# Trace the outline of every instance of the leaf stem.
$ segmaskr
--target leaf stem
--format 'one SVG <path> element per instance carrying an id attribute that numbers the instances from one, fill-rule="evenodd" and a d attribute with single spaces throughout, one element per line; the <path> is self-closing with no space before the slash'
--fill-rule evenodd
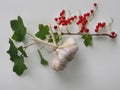
<path id="1" fill-rule="evenodd" d="M 37 44 L 39 42 L 35 42 L 24 46 L 25 49 L 29 47 L 30 46 Z"/>
<path id="2" fill-rule="evenodd" d="M 36 37 L 31 34 L 27 32 L 27 34 L 33 38 L 34 38 Z"/>

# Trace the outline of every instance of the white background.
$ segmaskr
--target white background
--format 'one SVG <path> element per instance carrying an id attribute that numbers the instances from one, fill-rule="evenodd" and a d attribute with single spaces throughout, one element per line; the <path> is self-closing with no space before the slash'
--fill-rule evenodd
<path id="1" fill-rule="evenodd" d="M 120 90 L 120 14 L 119 10 L 120 6 L 120 0 L 0 0 L 0 90 Z M 9 21 L 13 19 L 17 18 L 17 16 L 21 16 L 23 19 L 28 31 L 33 33 L 37 31 L 38 24 L 41 23 L 46 24 L 55 22 L 54 21 L 54 17 L 58 16 L 59 12 L 63 9 L 71 10 L 71 13 L 76 14 L 78 14 L 79 9 L 83 12 L 86 12 L 90 10 L 90 9 L 94 7 L 92 6 L 95 1 L 99 4 L 99 8 L 97 12 L 97 14 L 92 22 L 94 23 L 89 27 L 93 30 L 95 26 L 95 24 L 99 21 L 104 21 L 108 23 L 111 21 L 110 17 L 113 17 L 114 21 L 113 27 L 112 28 L 118 35 L 117 39 L 113 40 L 108 38 L 94 38 L 93 40 L 94 44 L 93 47 L 85 47 L 82 42 L 82 41 L 78 36 L 77 40 L 80 47 L 74 59 L 67 67 L 64 71 L 58 72 L 53 71 L 50 67 L 45 67 L 41 65 L 39 59 L 39 55 L 38 55 L 35 47 L 33 46 L 27 49 L 28 55 L 29 56 L 25 61 L 26 64 L 28 68 L 21 77 L 17 76 L 12 70 L 13 63 L 9 60 L 9 55 L 5 52 L 8 50 L 9 46 L 8 42 L 9 38 L 12 34 L 12 31 L 10 27 Z M 48 54 L 44 54 L 49 61 L 53 58 L 52 55 Z"/>

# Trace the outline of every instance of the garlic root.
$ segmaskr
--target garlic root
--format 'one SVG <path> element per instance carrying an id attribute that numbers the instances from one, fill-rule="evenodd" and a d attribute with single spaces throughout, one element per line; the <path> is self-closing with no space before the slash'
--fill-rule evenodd
<path id="1" fill-rule="evenodd" d="M 68 39 L 64 41 L 62 45 L 58 46 L 57 50 L 56 48 L 57 55 L 58 53 L 57 57 L 55 57 L 51 64 L 52 68 L 57 71 L 63 70 L 68 63 L 68 62 L 72 61 L 72 60 L 78 49 L 78 46 L 76 40 L 73 38 L 68 38 Z"/>

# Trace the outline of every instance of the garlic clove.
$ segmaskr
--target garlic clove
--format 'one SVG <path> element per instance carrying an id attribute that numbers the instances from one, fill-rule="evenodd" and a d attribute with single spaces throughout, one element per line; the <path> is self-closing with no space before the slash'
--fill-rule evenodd
<path id="1" fill-rule="evenodd" d="M 59 46 L 59 48 L 66 47 L 76 44 L 77 44 L 76 40 L 73 38 L 69 38 L 65 40 L 62 45 Z"/>
<path id="2" fill-rule="evenodd" d="M 62 45 L 59 46 L 56 50 L 58 55 L 57 56 L 52 62 L 52 68 L 57 71 L 62 70 L 63 70 L 68 63 L 69 62 L 72 60 L 78 49 L 78 46 L 76 40 L 73 38 L 68 38 L 68 39 L 64 41 Z"/>
<path id="3" fill-rule="evenodd" d="M 63 70 L 65 68 L 65 64 L 60 63 L 58 60 L 58 58 L 55 58 L 52 62 L 52 68 L 57 71 Z"/>

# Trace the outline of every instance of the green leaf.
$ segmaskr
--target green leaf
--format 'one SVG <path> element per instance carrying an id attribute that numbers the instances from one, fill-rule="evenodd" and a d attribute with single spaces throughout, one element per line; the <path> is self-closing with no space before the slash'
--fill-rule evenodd
<path id="1" fill-rule="evenodd" d="M 50 36 L 48 40 L 48 42 L 53 42 L 53 40 L 51 36 Z"/>
<path id="2" fill-rule="evenodd" d="M 7 52 L 10 56 L 10 60 L 14 61 L 14 58 L 18 58 L 18 54 L 17 47 L 16 47 L 11 39 L 9 39 L 9 42 L 10 46 L 8 51 Z"/>
<path id="3" fill-rule="evenodd" d="M 18 21 L 16 20 L 11 20 L 10 23 L 11 27 L 13 31 L 17 30 L 18 26 Z"/>
<path id="4" fill-rule="evenodd" d="M 90 35 L 84 34 L 83 36 L 82 34 L 82 39 L 84 39 L 84 42 L 85 46 L 92 46 L 92 36 Z"/>
<path id="5" fill-rule="evenodd" d="M 48 61 L 44 59 L 39 49 L 38 52 L 40 56 L 41 60 L 41 64 L 44 65 L 48 65 Z"/>
<path id="6" fill-rule="evenodd" d="M 49 33 L 49 29 L 48 25 L 43 26 L 45 25 L 42 24 L 39 24 L 39 31 L 34 35 L 37 37 L 43 40 L 46 39 L 46 35 L 47 35 L 51 34 Z"/>
<path id="7" fill-rule="evenodd" d="M 25 70 L 27 69 L 26 64 L 25 66 L 23 57 L 18 57 L 20 58 L 15 58 L 14 63 L 13 71 L 18 75 L 20 76 L 24 71 Z"/>
<path id="8" fill-rule="evenodd" d="M 56 43 L 58 43 L 61 39 L 58 33 L 56 31 L 54 34 Z M 53 42 L 52 37 L 51 35 L 48 40 L 48 42 Z"/>
<path id="9" fill-rule="evenodd" d="M 12 39 L 14 39 L 16 41 L 20 42 L 24 40 L 25 39 L 26 31 L 26 27 L 24 26 L 22 18 L 19 16 L 18 15 L 18 20 L 11 20 L 10 23 L 11 27 L 14 32 L 13 37 L 12 35 Z"/>
<path id="10" fill-rule="evenodd" d="M 18 49 L 22 54 L 24 57 L 27 57 L 27 54 L 21 45 Z"/>
<path id="11" fill-rule="evenodd" d="M 16 47 L 11 39 L 9 39 L 9 42 L 10 46 L 8 51 L 7 52 L 10 56 L 10 60 L 13 61 L 14 65 L 13 67 L 13 71 L 18 75 L 20 75 L 24 72 L 25 68 L 26 70 L 27 68 L 24 63 L 24 57 L 27 57 L 27 55 L 25 51 L 24 51 L 22 46 L 21 46 L 18 48 Z"/>

